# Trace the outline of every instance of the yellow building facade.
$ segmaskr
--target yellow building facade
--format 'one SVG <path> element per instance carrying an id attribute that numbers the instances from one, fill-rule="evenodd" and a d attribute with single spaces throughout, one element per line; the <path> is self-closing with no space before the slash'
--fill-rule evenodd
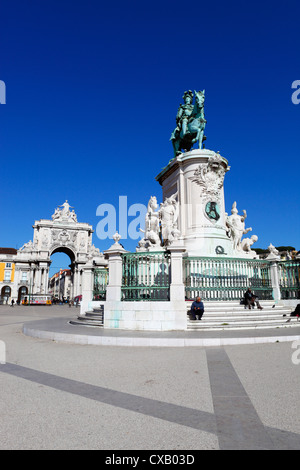
<path id="1" fill-rule="evenodd" d="M 14 285 L 15 269 L 14 257 L 15 257 L 17 251 L 12 248 L 0 248 L 0 303 L 7 303 L 11 300 L 13 285 Z"/>

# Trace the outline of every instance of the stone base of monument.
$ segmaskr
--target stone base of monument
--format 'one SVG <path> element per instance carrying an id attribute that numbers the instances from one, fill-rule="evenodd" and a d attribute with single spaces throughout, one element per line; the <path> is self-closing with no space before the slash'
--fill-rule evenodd
<path id="1" fill-rule="evenodd" d="M 162 187 L 164 201 L 172 196 L 177 199 L 179 207 L 178 220 L 176 221 L 180 234 L 179 238 L 186 249 L 186 255 L 191 256 L 220 257 L 251 258 L 256 257 L 256 253 L 240 243 L 243 233 L 248 233 L 244 229 L 244 216 L 237 215 L 238 211 L 234 208 L 235 215 L 229 216 L 225 209 L 224 188 L 224 176 L 230 169 L 227 159 L 223 157 L 217 152 L 206 149 L 196 149 L 181 154 L 171 160 L 167 166 L 157 175 L 156 179 Z M 236 217 L 234 221 L 230 221 L 232 217 Z"/>
<path id="2" fill-rule="evenodd" d="M 299 326 L 298 318 L 289 316 L 294 308 L 283 302 L 275 305 L 273 301 L 260 301 L 263 310 L 245 308 L 236 301 L 205 302 L 205 312 L 201 320 L 192 320 L 190 314 L 191 302 L 186 301 L 182 302 L 100 302 L 92 301 L 88 311 L 83 315 L 78 316 L 77 320 L 71 320 L 71 324 L 99 327 L 110 329 L 145 331 L 175 331 L 192 330 L 207 331 L 230 330 L 264 329 Z"/>
<path id="3" fill-rule="evenodd" d="M 159 331 L 184 330 L 187 328 L 186 301 L 180 301 L 166 302 L 162 301 L 148 302 L 134 301 L 130 302 L 118 301 L 112 301 L 100 302 L 94 301 L 89 303 L 89 309 L 85 314 L 78 317 L 78 324 L 85 324 L 90 326 L 104 326 L 104 328 L 113 329 L 136 330 Z M 104 319 L 102 324 L 100 325 L 97 311 L 103 305 L 104 313 Z"/>

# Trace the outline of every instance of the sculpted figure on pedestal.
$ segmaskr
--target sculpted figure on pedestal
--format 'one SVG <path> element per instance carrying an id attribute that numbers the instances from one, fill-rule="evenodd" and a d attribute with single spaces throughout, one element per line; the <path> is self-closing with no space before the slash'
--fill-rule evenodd
<path id="1" fill-rule="evenodd" d="M 250 238 L 246 238 L 241 241 L 241 246 L 243 251 L 250 254 L 250 253 L 255 254 L 257 253 L 253 250 L 251 250 L 251 246 L 258 240 L 258 237 L 256 235 L 252 235 Z"/>
<path id="2" fill-rule="evenodd" d="M 232 239 L 234 251 L 241 251 L 243 250 L 241 242 L 242 236 L 252 230 L 252 228 L 245 228 L 245 220 L 247 216 L 246 211 L 242 210 L 244 216 L 238 215 L 238 211 L 236 207 L 236 202 L 234 202 L 232 208 L 230 217 L 227 214 L 226 225 L 228 229 L 227 234 Z"/>
<path id="3" fill-rule="evenodd" d="M 161 223 L 161 234 L 164 247 L 170 244 L 175 240 L 177 240 L 180 234 L 177 223 L 179 211 L 179 205 L 177 201 L 176 202 L 177 193 L 176 193 L 170 197 L 165 199 L 164 203 L 161 203 L 161 206 L 159 210 L 159 215 Z"/>
<path id="4" fill-rule="evenodd" d="M 173 145 L 175 157 L 180 154 L 182 149 L 187 151 L 191 150 L 194 143 L 199 142 L 199 148 L 202 149 L 202 143 L 205 139 L 204 132 L 206 121 L 204 115 L 204 110 L 205 90 L 197 92 L 195 90 L 195 105 L 192 104 L 193 98 L 193 94 L 191 90 L 185 91 L 183 96 L 184 104 L 180 104 L 176 117 L 176 123 L 177 125 L 172 134 L 170 139 Z"/>
<path id="5" fill-rule="evenodd" d="M 148 203 L 147 211 L 145 219 L 145 231 L 141 230 L 145 233 L 144 240 L 152 246 L 160 246 L 160 239 L 159 232 L 160 234 L 159 219 L 159 213 L 155 211 L 159 208 L 158 207 L 157 200 L 155 196 L 151 196 L 151 197 Z"/>
<path id="6" fill-rule="evenodd" d="M 271 245 L 273 244 L 271 242 L 268 248 L 269 252 L 269 256 L 268 254 L 267 259 L 280 259 L 279 251 L 277 250 L 275 246 Z"/>
<path id="7" fill-rule="evenodd" d="M 26 252 L 32 252 L 35 248 L 35 247 L 32 241 L 30 239 L 30 241 L 24 244 L 19 250 L 19 251 Z"/>
<path id="8" fill-rule="evenodd" d="M 70 211 L 71 206 L 69 204 L 67 200 L 62 205 L 55 209 L 55 211 L 53 215 L 52 216 L 52 221 L 60 221 L 77 222 L 77 217 L 74 210 Z M 62 206 L 62 209 L 58 208 Z"/>

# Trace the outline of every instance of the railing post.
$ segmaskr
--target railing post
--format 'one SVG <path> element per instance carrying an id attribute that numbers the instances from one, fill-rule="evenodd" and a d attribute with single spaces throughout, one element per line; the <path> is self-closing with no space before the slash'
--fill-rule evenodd
<path id="1" fill-rule="evenodd" d="M 270 267 L 271 280 L 273 292 L 274 301 L 277 302 L 281 299 L 280 283 L 278 271 L 279 269 L 278 265 L 276 261 L 272 261 Z"/>
<path id="2" fill-rule="evenodd" d="M 106 301 L 121 301 L 122 273 L 122 254 L 128 252 L 118 243 L 119 239 L 115 234 L 114 238 L 115 242 L 108 250 L 104 251 L 104 253 L 108 258 L 109 281 L 106 290 Z"/>
<path id="3" fill-rule="evenodd" d="M 92 301 L 93 297 L 93 265 L 90 260 L 83 268 L 82 277 L 82 298 L 80 308 L 80 315 L 85 315 L 85 313 L 88 309 L 89 302 Z"/>
<path id="4" fill-rule="evenodd" d="M 175 245 L 171 244 L 168 248 L 171 254 L 171 272 L 170 295 L 170 301 L 185 301 L 185 286 L 183 280 L 183 253 L 187 250 L 183 246 L 179 244 Z"/>

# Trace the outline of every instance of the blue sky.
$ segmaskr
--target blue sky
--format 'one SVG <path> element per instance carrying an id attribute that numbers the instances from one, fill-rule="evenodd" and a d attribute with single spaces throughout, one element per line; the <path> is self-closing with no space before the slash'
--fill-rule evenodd
<path id="1" fill-rule="evenodd" d="M 174 155 L 169 137 L 175 126 L 175 116 L 185 90 L 206 89 L 205 113 L 206 119 L 206 148 L 220 152 L 228 160 L 231 167 L 224 180 L 226 209 L 229 213 L 235 200 L 240 212 L 245 208 L 248 215 L 247 224 L 259 238 L 256 247 L 292 245 L 300 249 L 299 210 L 300 106 L 292 103 L 292 81 L 300 79 L 299 60 L 299 23 L 300 5 L 298 1 L 207 2 L 151 1 L 101 2 L 97 0 L 33 0 L 27 1 L 1 0 L 1 24 L 0 79 L 6 83 L 6 104 L 0 107 L 1 200 L 0 223 L 0 246 L 20 247 L 34 236 L 32 226 L 35 220 L 50 217 L 56 207 L 67 199 L 74 208 L 79 221 L 92 224 L 95 231 L 92 242 L 102 251 L 110 246 L 112 240 L 99 240 L 95 232 L 99 219 L 95 211 L 100 204 L 113 204 L 118 211 L 119 196 L 127 196 L 128 204 L 147 204 L 150 196 L 155 194 L 161 203 L 162 191 L 155 177 Z M 137 242 L 129 239 L 122 242 L 127 250 L 134 250 Z"/>

